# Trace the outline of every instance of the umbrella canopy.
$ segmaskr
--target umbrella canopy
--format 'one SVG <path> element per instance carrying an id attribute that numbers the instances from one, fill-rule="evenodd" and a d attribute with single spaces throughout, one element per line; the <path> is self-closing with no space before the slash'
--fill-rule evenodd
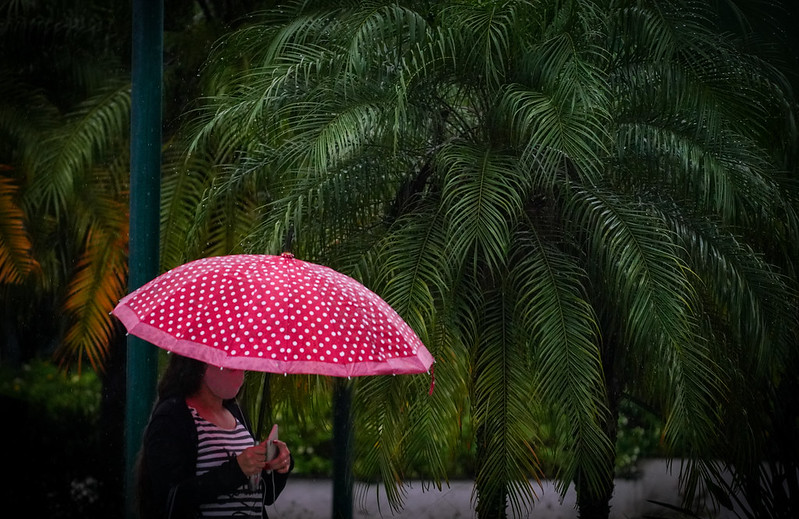
<path id="1" fill-rule="evenodd" d="M 277 373 L 352 376 L 421 373 L 429 371 L 434 360 L 417 335 L 387 303 L 356 280 L 325 266 L 298 260 L 288 253 L 280 255 L 233 255 L 204 258 L 181 265 L 159 276 L 123 298 L 113 311 L 130 333 L 166 350 L 222 367 Z"/>

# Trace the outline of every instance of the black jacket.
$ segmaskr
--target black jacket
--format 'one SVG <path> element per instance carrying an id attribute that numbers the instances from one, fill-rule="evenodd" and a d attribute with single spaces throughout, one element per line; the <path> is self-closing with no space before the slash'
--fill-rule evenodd
<path id="1" fill-rule="evenodd" d="M 144 434 L 143 445 L 138 467 L 140 516 L 144 519 L 186 519 L 196 517 L 199 505 L 213 500 L 219 495 L 232 492 L 248 482 L 248 478 L 241 470 L 234 456 L 221 465 L 200 476 L 195 475 L 198 445 L 198 436 L 193 418 L 184 398 L 169 398 L 158 403 L 154 409 Z M 273 471 L 269 474 L 262 472 L 261 478 L 265 504 L 271 505 L 286 485 L 288 474 L 281 474 Z M 235 400 L 225 401 L 225 407 L 251 431 L 249 425 Z M 265 509 L 262 516 L 267 517 Z"/>

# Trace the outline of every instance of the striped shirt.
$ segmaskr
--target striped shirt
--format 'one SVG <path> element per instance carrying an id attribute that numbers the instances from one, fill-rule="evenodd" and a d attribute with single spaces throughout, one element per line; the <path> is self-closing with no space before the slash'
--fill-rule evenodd
<path id="1" fill-rule="evenodd" d="M 224 429 L 202 418 L 195 409 L 190 407 L 198 433 L 198 453 L 196 473 L 199 476 L 224 463 L 232 456 L 236 456 L 246 448 L 254 445 L 254 439 L 246 428 L 237 419 L 235 428 L 231 430 Z M 260 489 L 254 492 L 249 490 L 249 485 L 245 484 L 232 494 L 221 495 L 213 502 L 200 505 L 200 516 L 205 518 L 236 517 L 261 517 L 262 505 L 262 494 Z"/>

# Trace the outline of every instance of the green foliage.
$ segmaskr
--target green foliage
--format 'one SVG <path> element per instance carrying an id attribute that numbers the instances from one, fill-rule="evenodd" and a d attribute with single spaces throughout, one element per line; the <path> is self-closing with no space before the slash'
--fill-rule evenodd
<path id="1" fill-rule="evenodd" d="M 86 517 L 108 517 L 113 504 L 113 500 L 105 499 L 111 492 L 105 472 L 109 466 L 116 465 L 109 458 L 109 445 L 115 442 L 104 437 L 100 422 L 100 381 L 92 371 L 86 369 L 80 374 L 66 374 L 51 362 L 35 360 L 17 370 L 4 366 L 0 370 L 0 399 L 3 408 L 14 425 L 5 428 L 0 438 L 7 445 L 14 445 L 3 456 L 9 467 L 28 467 L 16 471 L 15 476 L 4 483 L 4 494 L 22 502 L 33 503 L 38 513 L 55 518 Z M 42 470 L 30 470 L 39 466 Z"/>
<path id="2" fill-rule="evenodd" d="M 24 361 L 46 351 L 41 348 L 55 344 L 57 357 L 67 369 L 90 361 L 93 369 L 102 370 L 113 331 L 110 310 L 124 292 L 127 247 L 128 133 L 131 102 L 125 63 L 128 54 L 121 44 L 129 39 L 128 26 L 113 19 L 121 3 L 110 6 L 103 2 L 0 2 L 0 46 L 4 59 L 0 66 L 0 141 L 0 209 L 7 218 L 0 230 L 0 311 L 6 329 L 0 347 L 19 345 Z M 11 206 L 7 196 L 17 190 L 19 195 Z"/>
<path id="3" fill-rule="evenodd" d="M 618 422 L 618 431 L 616 448 L 615 472 L 617 477 L 624 478 L 635 478 L 637 474 L 637 462 L 642 459 L 667 457 L 669 454 L 661 442 L 663 426 L 662 420 L 652 413 L 637 406 L 628 400 L 623 400 L 621 406 Z"/>
<path id="4" fill-rule="evenodd" d="M 100 381 L 94 372 L 88 370 L 80 374 L 66 373 L 50 362 L 35 360 L 19 369 L 4 367 L 0 368 L 0 394 L 5 398 L 27 402 L 33 412 L 49 416 L 58 416 L 95 423 L 98 417 L 100 402 Z"/>
<path id="5" fill-rule="evenodd" d="M 288 410 L 282 405 L 277 408 L 274 417 L 274 422 L 279 424 L 279 430 L 280 438 L 290 446 L 295 460 L 295 467 L 293 475 L 297 477 L 313 477 L 330 478 L 332 473 L 332 419 L 330 405 L 331 399 L 329 398 L 311 405 L 305 404 L 301 406 L 303 415 L 301 419 L 297 419 L 297 412 Z"/>

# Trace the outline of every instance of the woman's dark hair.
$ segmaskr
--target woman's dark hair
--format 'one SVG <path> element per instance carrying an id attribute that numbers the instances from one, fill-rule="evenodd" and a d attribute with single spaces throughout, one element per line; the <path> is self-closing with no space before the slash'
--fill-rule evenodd
<path id="1" fill-rule="evenodd" d="M 158 395 L 159 399 L 164 399 L 172 397 L 185 397 L 194 393 L 199 390 L 207 365 L 203 362 L 187 357 L 172 353 L 169 360 L 167 367 L 158 384 Z"/>
<path id="2" fill-rule="evenodd" d="M 184 398 L 197 392 L 200 388 L 207 365 L 203 362 L 176 354 L 172 353 L 167 366 L 159 381 L 157 390 L 159 402 L 171 397 Z M 161 516 L 161 512 L 154 509 L 155 505 L 149 488 L 148 467 L 146 452 L 143 448 L 139 451 L 136 461 L 136 505 L 138 516 L 144 519 Z"/>

